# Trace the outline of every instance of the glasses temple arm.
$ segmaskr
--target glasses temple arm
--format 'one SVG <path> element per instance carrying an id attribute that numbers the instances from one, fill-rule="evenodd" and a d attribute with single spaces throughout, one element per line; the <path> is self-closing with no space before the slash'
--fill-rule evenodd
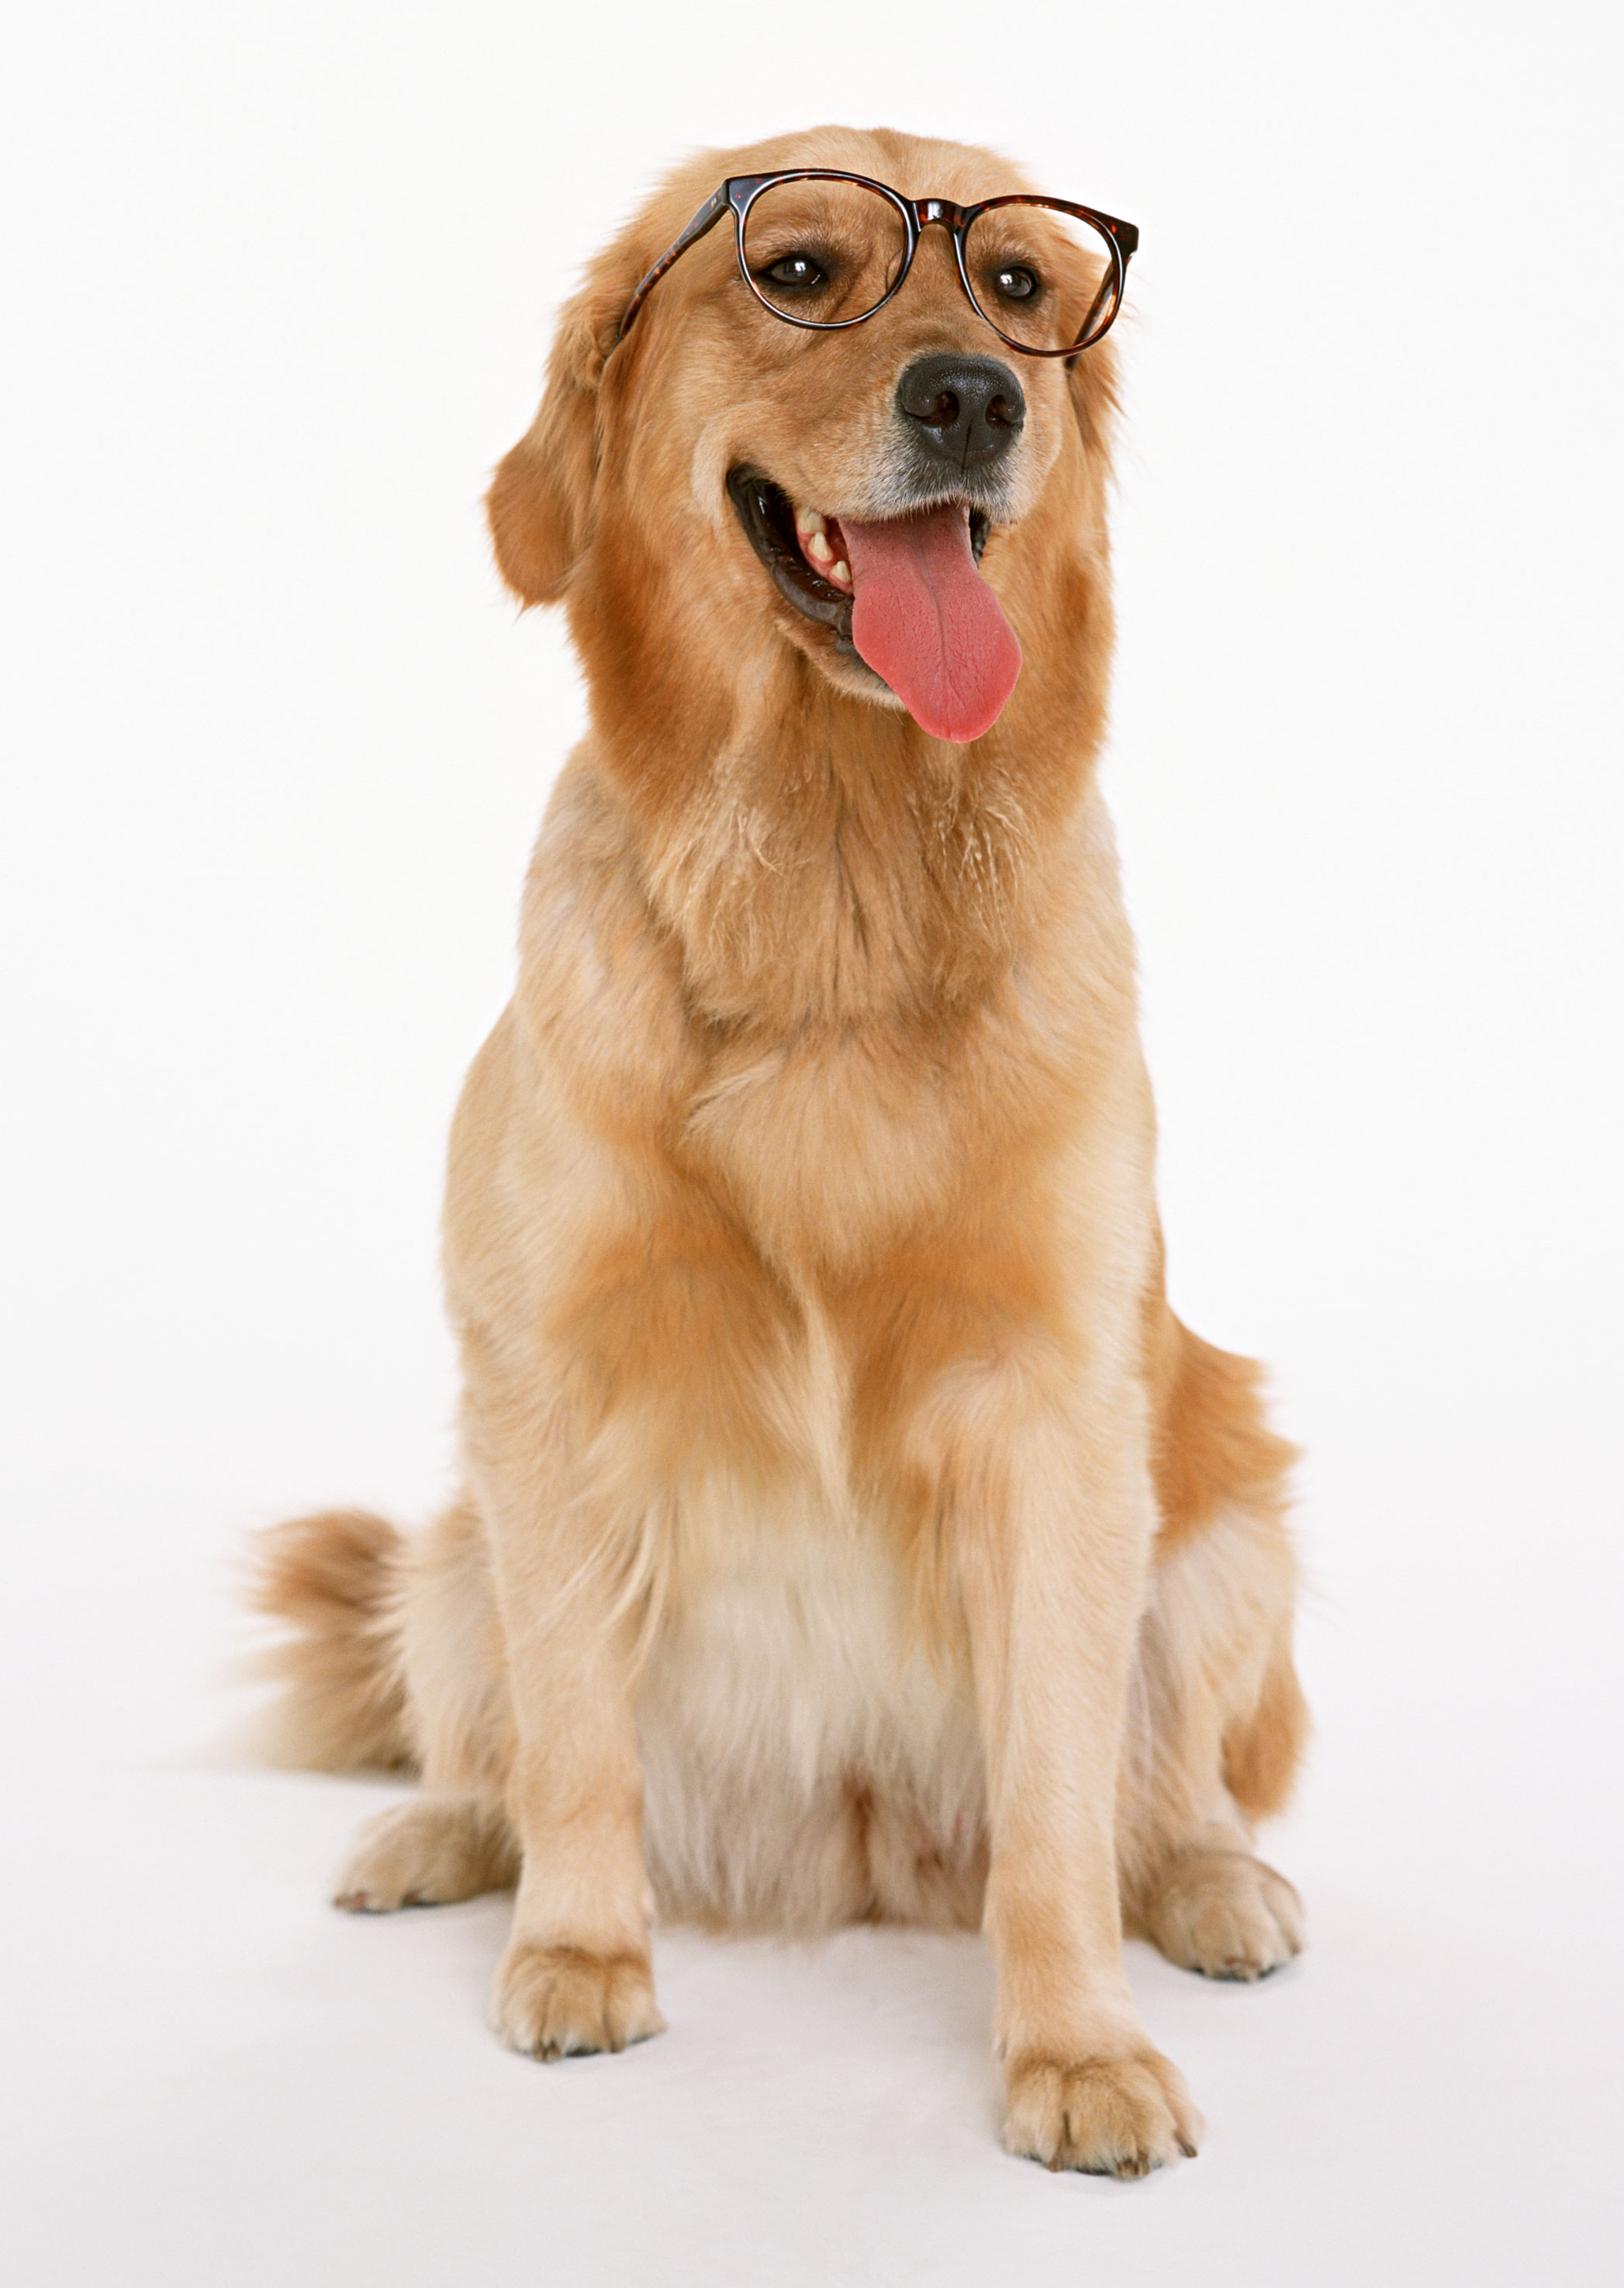
<path id="1" fill-rule="evenodd" d="M 1110 293 L 1125 284 L 1128 262 L 1137 249 L 1138 231 L 1130 226 L 1119 226 L 1113 237 L 1118 259 L 1105 273 L 1080 330 L 1080 339 L 1085 342 L 1103 304 Z M 1078 352 L 1066 361 L 1068 368 Z"/>
<path id="2" fill-rule="evenodd" d="M 674 242 L 638 284 L 621 322 L 615 338 L 617 346 L 625 337 L 641 305 L 658 281 L 687 250 L 708 233 L 729 209 L 728 184 L 724 183 L 702 203 Z"/>

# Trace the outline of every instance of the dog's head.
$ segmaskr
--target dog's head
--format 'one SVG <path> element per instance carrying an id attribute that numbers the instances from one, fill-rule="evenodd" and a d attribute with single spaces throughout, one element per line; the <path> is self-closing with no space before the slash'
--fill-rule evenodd
<path id="1" fill-rule="evenodd" d="M 1104 501 L 1113 367 L 1108 342 L 1066 358 L 1019 355 L 970 305 L 947 230 L 925 227 L 903 286 L 863 323 L 819 331 L 776 317 L 741 274 L 730 214 L 672 264 L 624 325 L 639 282 L 723 179 L 797 167 L 840 169 L 963 207 L 1026 187 L 1010 165 L 985 151 L 883 132 L 825 129 L 732 153 L 704 152 L 673 175 L 598 261 L 563 314 L 536 422 L 498 468 L 488 502 L 497 558 L 506 581 L 527 604 L 566 600 L 601 724 L 630 711 L 640 733 L 692 730 L 696 714 L 725 737 L 744 690 L 773 709 L 809 697 L 907 711 L 931 735 L 963 743 L 987 731 L 1014 689 L 1011 720 L 1067 726 L 1087 745 L 1101 718 L 1108 635 Z M 867 245 L 838 189 L 810 183 L 780 194 L 750 224 L 747 267 L 780 308 L 818 316 L 841 309 L 828 281 L 896 252 Z M 990 270 L 1015 295 L 1061 290 L 1085 305 L 1093 283 L 1085 254 L 1041 209 L 1003 210 Z"/>

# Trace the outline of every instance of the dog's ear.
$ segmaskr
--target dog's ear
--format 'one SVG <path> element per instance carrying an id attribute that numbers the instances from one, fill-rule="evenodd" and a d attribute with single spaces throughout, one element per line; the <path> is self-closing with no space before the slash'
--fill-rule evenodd
<path id="1" fill-rule="evenodd" d="M 1116 415 L 1119 409 L 1118 369 L 1114 343 L 1108 338 L 1083 351 L 1069 362 L 1068 376 L 1073 408 L 1087 449 L 1104 468 L 1109 462 Z"/>
<path id="2" fill-rule="evenodd" d="M 532 427 L 498 465 L 486 500 L 498 569 L 507 584 L 526 606 L 558 602 L 590 539 L 598 457 L 597 432 L 600 380 L 630 288 L 622 282 L 622 263 L 606 262 L 593 279 L 564 306 L 549 361 L 544 394 Z"/>

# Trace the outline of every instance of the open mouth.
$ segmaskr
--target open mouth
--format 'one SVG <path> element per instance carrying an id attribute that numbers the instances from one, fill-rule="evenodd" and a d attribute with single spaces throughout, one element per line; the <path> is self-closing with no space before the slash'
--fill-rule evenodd
<path id="1" fill-rule="evenodd" d="M 1021 670 L 1021 651 L 996 597 L 978 569 L 991 528 L 986 512 L 964 498 L 923 504 L 911 513 L 875 520 L 844 520 L 797 502 L 761 472 L 742 465 L 728 473 L 727 489 L 743 528 L 780 594 L 804 617 L 832 631 L 836 652 L 866 665 L 895 693 L 922 728 L 933 736 L 962 744 L 979 737 L 997 719 Z"/>
<path id="2" fill-rule="evenodd" d="M 741 526 L 781 595 L 806 617 L 834 631 L 838 650 L 860 657 L 851 634 L 854 590 L 845 536 L 837 519 L 793 502 L 787 492 L 758 470 L 742 466 L 729 472 L 726 487 Z M 978 565 L 990 531 L 989 519 L 972 504 L 967 509 L 971 560 Z"/>

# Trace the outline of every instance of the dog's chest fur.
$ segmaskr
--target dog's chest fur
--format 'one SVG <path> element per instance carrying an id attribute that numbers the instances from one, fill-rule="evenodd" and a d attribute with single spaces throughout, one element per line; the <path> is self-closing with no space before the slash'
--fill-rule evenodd
<path id="1" fill-rule="evenodd" d="M 911 1624 L 906 1581 L 883 1534 L 850 1505 L 838 1505 L 811 1474 L 769 1505 L 724 1482 L 706 1489 L 707 1516 L 677 1520 L 706 1549 L 669 1600 L 642 1678 L 638 1716 L 645 1776 L 645 1852 L 656 1894 L 666 1911 L 740 1925 L 819 1927 L 857 1915 L 907 1916 L 947 1924 L 975 1920 L 984 1821 L 981 1752 L 967 1673 L 952 1654 L 928 1650 Z"/>

